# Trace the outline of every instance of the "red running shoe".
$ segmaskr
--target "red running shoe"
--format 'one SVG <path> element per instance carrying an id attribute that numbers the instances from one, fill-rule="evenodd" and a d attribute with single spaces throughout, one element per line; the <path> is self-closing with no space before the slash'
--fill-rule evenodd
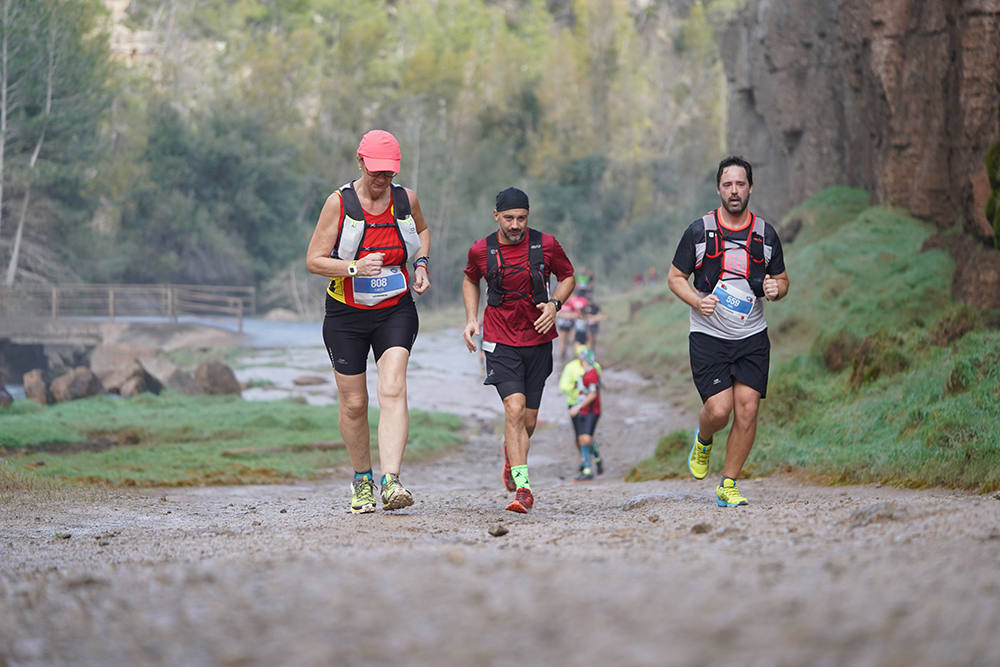
<path id="1" fill-rule="evenodd" d="M 516 491 L 516 485 L 513 477 L 509 460 L 507 453 L 506 443 L 504 446 L 504 452 L 505 462 L 502 474 L 502 478 L 505 488 L 512 493 Z"/>
<path id="2" fill-rule="evenodd" d="M 515 498 L 506 508 L 505 510 L 520 513 L 526 513 L 533 508 L 533 496 L 530 490 L 526 488 L 517 488 Z"/>

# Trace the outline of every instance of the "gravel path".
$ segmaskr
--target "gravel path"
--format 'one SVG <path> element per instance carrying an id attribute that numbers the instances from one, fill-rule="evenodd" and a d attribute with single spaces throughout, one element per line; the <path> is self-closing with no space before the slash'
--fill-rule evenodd
<path id="1" fill-rule="evenodd" d="M 605 373 L 605 414 L 597 430 L 609 470 L 593 484 L 575 484 L 571 435 L 552 378 L 529 460 L 537 506 L 528 516 L 502 511 L 509 497 L 500 484 L 499 402 L 492 390 L 478 385 L 478 363 L 445 337 L 422 336 L 409 381 L 412 407 L 444 406 L 469 418 L 467 444 L 437 462 L 404 463 L 403 478 L 417 502 L 402 512 L 354 516 L 347 512 L 349 470 L 339 469 L 322 482 L 279 486 L 155 489 L 89 494 L 84 498 L 27 498 L 0 506 L 0 665 L 535 665 L 999 665 L 1000 653 L 1000 503 L 997 498 L 943 490 L 912 491 L 871 486 L 817 487 L 783 475 L 740 483 L 751 506 L 724 510 L 714 505 L 714 479 L 624 483 L 629 466 L 651 453 L 659 436 L 691 421 L 655 399 L 640 377 L 610 369 Z M 287 391 L 332 392 L 332 388 L 289 386 Z"/>

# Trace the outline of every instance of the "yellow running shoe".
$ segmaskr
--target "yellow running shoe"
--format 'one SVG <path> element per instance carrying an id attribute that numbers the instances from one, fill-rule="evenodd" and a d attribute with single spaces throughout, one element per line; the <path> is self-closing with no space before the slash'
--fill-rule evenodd
<path id="1" fill-rule="evenodd" d="M 374 491 L 375 485 L 373 480 L 368 477 L 355 478 L 351 485 L 352 491 L 351 511 L 356 514 L 374 512 L 376 508 L 375 502 Z"/>
<path id="2" fill-rule="evenodd" d="M 717 504 L 721 507 L 731 507 L 749 505 L 748 500 L 739 493 L 735 479 L 723 478 L 722 485 L 717 487 Z"/>
<path id="3" fill-rule="evenodd" d="M 414 501 L 411 493 L 399 482 L 398 475 L 392 474 L 386 474 L 381 489 L 381 497 L 384 510 L 394 510 L 403 508 L 412 505 Z"/>
<path id="4" fill-rule="evenodd" d="M 693 444 L 689 454 L 688 462 L 689 470 L 694 478 L 698 479 L 702 479 L 707 475 L 709 466 L 709 460 L 712 444 L 704 444 L 699 441 L 698 436 L 699 430 L 696 428 Z"/>

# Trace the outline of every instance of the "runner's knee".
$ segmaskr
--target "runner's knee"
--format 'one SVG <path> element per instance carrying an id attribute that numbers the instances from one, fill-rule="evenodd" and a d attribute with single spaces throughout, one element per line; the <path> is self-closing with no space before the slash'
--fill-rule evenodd
<path id="1" fill-rule="evenodd" d="M 744 427 L 754 424 L 757 419 L 759 408 L 759 401 L 755 400 L 742 400 L 736 402 L 734 413 L 734 425 L 738 425 Z"/>
<path id="2" fill-rule="evenodd" d="M 526 406 L 524 394 L 514 394 L 505 398 L 503 402 L 506 415 L 509 420 L 515 420 L 519 423 L 525 423 L 526 417 Z"/>
<path id="3" fill-rule="evenodd" d="M 727 397 L 725 391 L 709 398 L 704 404 L 703 409 L 706 415 L 711 419 L 715 421 L 722 420 L 728 421 L 729 416 L 733 410 L 733 401 Z"/>
<path id="4" fill-rule="evenodd" d="M 532 436 L 537 424 L 537 411 L 535 410 L 526 409 L 525 411 L 524 422 L 526 430 L 530 438 Z"/>
<path id="5" fill-rule="evenodd" d="M 351 420 L 355 420 L 367 418 L 368 404 L 367 396 L 363 394 L 348 394 L 340 393 L 339 400 L 339 405 L 340 415 L 344 418 Z"/>
<path id="6" fill-rule="evenodd" d="M 405 374 L 400 376 L 380 376 L 377 385 L 377 391 L 380 403 L 390 401 L 397 401 L 405 398 L 406 392 Z"/>

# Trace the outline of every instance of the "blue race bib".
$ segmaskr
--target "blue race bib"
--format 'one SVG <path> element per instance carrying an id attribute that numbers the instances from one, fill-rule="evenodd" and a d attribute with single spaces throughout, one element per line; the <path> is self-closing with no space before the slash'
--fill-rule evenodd
<path id="1" fill-rule="evenodd" d="M 745 323 L 752 309 L 756 298 L 752 293 L 748 293 L 729 284 L 719 281 L 712 293 L 720 300 L 716 310 L 721 316 L 738 323 Z"/>

